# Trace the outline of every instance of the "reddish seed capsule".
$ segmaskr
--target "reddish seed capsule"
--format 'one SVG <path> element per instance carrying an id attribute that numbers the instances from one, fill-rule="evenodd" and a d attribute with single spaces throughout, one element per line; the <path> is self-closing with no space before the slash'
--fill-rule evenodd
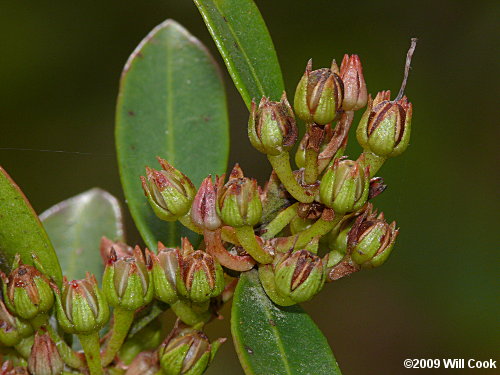
<path id="1" fill-rule="evenodd" d="M 350 55 L 345 54 L 340 69 L 340 76 L 344 85 L 344 98 L 342 104 L 342 109 L 356 111 L 366 106 L 368 96 L 366 84 L 363 74 L 362 66 L 358 55 Z"/>

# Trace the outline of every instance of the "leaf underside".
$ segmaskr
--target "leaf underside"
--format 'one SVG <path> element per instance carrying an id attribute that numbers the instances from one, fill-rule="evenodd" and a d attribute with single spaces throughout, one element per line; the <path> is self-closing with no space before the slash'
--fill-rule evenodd
<path id="1" fill-rule="evenodd" d="M 110 194 L 98 188 L 94 188 L 57 204 L 40 215 L 43 224 L 55 249 L 65 276 L 70 280 L 84 278 L 87 271 L 95 275 L 99 282 L 102 276 L 104 265 L 100 255 L 100 240 L 103 235 L 114 241 L 125 241 L 121 209 L 117 199 Z"/>

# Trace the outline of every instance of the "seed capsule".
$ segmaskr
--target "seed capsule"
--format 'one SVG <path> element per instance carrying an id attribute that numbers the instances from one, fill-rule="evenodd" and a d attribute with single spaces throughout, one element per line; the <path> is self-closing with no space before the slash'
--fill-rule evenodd
<path id="1" fill-rule="evenodd" d="M 224 288 L 224 274 L 221 266 L 213 257 L 201 250 L 198 250 L 191 253 L 183 254 L 179 261 L 179 265 L 180 271 L 177 276 L 177 289 L 180 294 L 194 302 L 202 303 L 221 294 Z"/>
<path id="2" fill-rule="evenodd" d="M 387 259 L 393 249 L 398 232 L 395 221 L 389 224 L 385 221 L 383 213 L 372 212 L 371 204 L 364 213 L 357 218 L 348 234 L 348 251 L 351 255 L 351 259 L 357 264 L 365 268 L 373 268 L 382 265 Z"/>
<path id="3" fill-rule="evenodd" d="M 45 275 L 32 266 L 23 264 L 17 255 L 14 264 L 13 269 L 8 278 L 2 273 L 3 283 L 3 289 L 5 304 L 10 311 L 20 318 L 28 320 L 35 318 L 37 315 L 45 313 L 49 311 L 53 305 L 54 301 L 54 296 L 49 281 Z"/>
<path id="4" fill-rule="evenodd" d="M 176 280 L 179 269 L 180 250 L 176 248 L 166 248 L 163 244 L 159 243 L 158 248 L 158 254 L 156 255 L 152 254 L 153 266 L 152 275 L 153 273 L 154 283 L 155 297 L 163 302 L 171 304 L 175 302 L 178 298 L 176 287 Z"/>
<path id="5" fill-rule="evenodd" d="M 275 280 L 278 292 L 284 296 L 289 298 L 295 302 L 300 303 L 309 300 L 320 291 L 323 287 L 325 279 L 325 269 L 324 264 L 321 258 L 306 250 L 294 251 L 290 250 L 288 253 L 277 256 L 274 266 Z"/>
<path id="6" fill-rule="evenodd" d="M 235 227 L 250 226 L 254 226 L 260 221 L 262 213 L 262 204 L 260 198 L 258 186 L 256 180 L 244 177 L 241 169 L 237 163 L 232 171 L 228 182 L 217 192 L 218 198 L 218 211 L 223 221 L 228 225 Z"/>
<path id="7" fill-rule="evenodd" d="M 321 125 L 325 125 L 333 121 L 342 103 L 344 95 L 344 90 L 343 83 L 338 74 L 338 68 L 333 60 L 331 68 L 324 68 L 312 71 L 312 60 L 309 59 L 305 72 L 298 85 L 295 93 L 294 106 L 297 116 L 304 121 Z"/>
<path id="8" fill-rule="evenodd" d="M 55 343 L 46 332 L 40 331 L 36 333 L 30 356 L 28 359 L 28 368 L 31 374 L 42 375 L 57 375 L 61 374 L 64 368 L 64 363 L 60 356 Z"/>
<path id="9" fill-rule="evenodd" d="M 126 256 L 118 257 L 115 251 L 112 250 L 107 262 L 103 277 L 103 290 L 109 304 L 114 307 L 119 307 L 126 310 L 135 310 L 146 305 L 151 302 L 154 294 L 153 281 L 151 273 L 152 266 L 151 257 L 151 253 L 146 248 L 146 256 L 143 255 L 140 248 L 136 245 L 132 256 Z"/>
<path id="10" fill-rule="evenodd" d="M 357 139 L 363 148 L 379 156 L 386 157 L 393 157 L 401 154 L 408 147 L 409 143 L 411 127 L 412 109 L 412 105 L 404 95 L 400 100 L 390 101 L 390 91 L 383 91 L 378 93 L 374 100 L 369 99 L 368 107 L 362 117 L 357 129 Z"/>
<path id="11" fill-rule="evenodd" d="M 212 177 L 208 176 L 202 182 L 198 191 L 195 196 L 191 210 L 191 218 L 194 224 L 203 229 L 210 230 L 214 230 L 220 227 L 222 224 L 221 220 L 217 212 L 217 193 L 212 181 Z"/>
<path id="12" fill-rule="evenodd" d="M 146 178 L 141 176 L 142 186 L 145 194 L 156 215 L 161 219 L 167 221 L 174 221 L 186 214 L 189 210 L 195 194 L 196 190 L 193 184 L 189 178 L 163 159 L 158 157 L 158 160 L 162 167 L 161 171 L 156 170 L 146 167 Z"/>
<path id="13" fill-rule="evenodd" d="M 161 367 L 166 375 L 199 375 L 203 374 L 220 346 L 226 339 L 219 339 L 211 343 L 206 335 L 201 331 L 190 328 L 180 328 L 176 327 L 159 349 L 159 355 Z"/>
<path id="14" fill-rule="evenodd" d="M 76 334 L 88 334 L 99 331 L 105 325 L 109 319 L 109 309 L 108 304 L 103 293 L 99 290 L 95 276 L 87 272 L 85 279 L 69 281 L 64 276 L 62 290 L 61 294 L 56 288 L 56 311 L 59 324 L 65 332 Z"/>
<path id="15" fill-rule="evenodd" d="M 341 214 L 356 211 L 364 205 L 368 197 L 369 189 L 369 174 L 367 170 L 363 170 L 361 166 L 355 161 L 343 159 L 344 160 L 337 159 L 332 166 L 327 171 L 323 177 L 320 184 L 320 194 L 321 202 L 332 209 L 337 213 Z"/>
<path id="16" fill-rule="evenodd" d="M 293 112 L 284 92 L 280 102 L 274 102 L 263 96 L 257 108 L 256 102 L 252 102 L 251 111 L 248 126 L 248 134 L 251 144 L 260 152 L 270 155 L 278 155 L 291 149 L 297 140 L 298 131 Z"/>
<path id="17" fill-rule="evenodd" d="M 363 74 L 361 62 L 358 55 L 350 55 L 345 54 L 340 69 L 340 76 L 343 82 L 344 88 L 344 98 L 342 104 L 342 109 L 356 111 L 366 106 L 368 96 L 367 89 Z"/>

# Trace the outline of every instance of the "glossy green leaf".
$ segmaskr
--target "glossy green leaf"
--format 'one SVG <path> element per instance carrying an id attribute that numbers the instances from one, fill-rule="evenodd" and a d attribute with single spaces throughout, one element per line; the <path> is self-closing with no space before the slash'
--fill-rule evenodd
<path id="1" fill-rule="evenodd" d="M 47 274 L 60 284 L 62 280 L 62 275 L 60 266 L 54 249 L 38 217 L 25 196 L 20 189 L 5 171 L 0 166 L 0 266 L 4 272 L 8 272 L 10 268 L 16 253 L 19 253 L 23 262 L 27 264 L 32 264 L 32 254 L 36 253 Z"/>
<path id="2" fill-rule="evenodd" d="M 57 204 L 40 215 L 43 224 L 55 249 L 64 274 L 70 280 L 84 278 L 86 271 L 93 273 L 100 282 L 104 268 L 100 253 L 100 237 L 105 236 L 114 241 L 125 241 L 121 209 L 117 199 L 110 194 L 98 188 L 94 188 Z"/>
<path id="3" fill-rule="evenodd" d="M 194 0 L 222 56 L 230 74 L 245 103 L 249 108 L 253 98 L 259 100 L 263 96 L 267 96 L 274 100 L 279 100 L 284 90 L 284 85 L 282 75 L 273 43 L 263 19 L 253 0 Z"/>
<path id="4" fill-rule="evenodd" d="M 158 239 L 167 244 L 178 244 L 180 236 L 188 234 L 179 224 L 160 221 L 154 214 L 144 196 L 138 176 L 145 175 L 145 166 L 160 168 L 155 156 L 163 157 L 189 177 L 196 186 L 209 174 L 222 174 L 226 169 L 229 147 L 228 120 L 224 87 L 217 65 L 205 47 L 176 21 L 167 20 L 152 31 L 140 44 L 128 60 L 122 75 L 117 107 L 116 130 L 116 143 L 121 180 L 130 210 L 137 226 L 148 247 L 156 249 Z"/>
<path id="5" fill-rule="evenodd" d="M 233 300 L 231 322 L 231 329 L 237 353 L 245 373 L 255 375 L 341 375 L 340 371 L 326 339 L 307 313 L 302 310 L 298 305 L 287 307 L 281 307 L 272 303 L 265 293 L 260 283 L 257 271 L 253 270 L 241 275 Z"/>

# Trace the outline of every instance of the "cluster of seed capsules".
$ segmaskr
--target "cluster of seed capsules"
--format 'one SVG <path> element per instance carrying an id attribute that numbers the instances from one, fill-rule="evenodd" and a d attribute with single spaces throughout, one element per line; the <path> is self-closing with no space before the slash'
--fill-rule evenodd
<path id="1" fill-rule="evenodd" d="M 60 286 L 48 279 L 35 257 L 32 265 L 23 264 L 17 256 L 9 276 L 2 274 L 3 299 L 0 303 L 0 343 L 16 349 L 25 362 L 18 366 L 12 361 L 3 361 L 1 374 L 30 373 L 36 375 L 53 375 L 72 370 L 98 375 L 108 366 L 114 366 L 118 374 L 138 374 L 195 375 L 203 373 L 223 340 L 209 341 L 200 328 L 216 316 L 219 307 L 231 297 L 240 272 L 257 269 L 263 288 L 276 305 L 287 306 L 306 301 L 318 294 L 325 284 L 365 268 L 377 267 L 384 263 L 391 251 L 398 233 L 395 223 L 387 224 L 382 213 L 378 214 L 369 201 L 385 189 L 382 179 L 374 176 L 386 159 L 402 154 L 409 142 L 412 106 L 401 93 L 392 101 L 388 91 L 379 92 L 373 100 L 368 94 L 359 57 L 345 55 L 339 70 L 334 61 L 330 68 L 314 70 L 310 61 L 295 93 L 293 110 L 284 93 L 279 103 L 263 97 L 258 105 L 253 102 L 248 126 L 248 135 L 253 146 L 266 155 L 273 168 L 272 176 L 262 190 L 255 180 L 244 176 L 242 169 L 236 164 L 225 182 L 225 176 L 205 178 L 197 190 L 187 176 L 159 157 L 162 170 L 146 169 L 146 177 L 141 177 L 145 194 L 156 215 L 164 221 L 179 221 L 193 231 L 203 235 L 203 241 L 196 250 L 185 237 L 180 247 L 170 249 L 159 242 L 157 253 L 102 239 L 101 255 L 106 265 L 101 290 L 94 276 L 89 274 L 82 280 L 64 281 Z M 117 354 L 126 338 L 137 311 L 149 306 L 155 299 L 168 304 L 180 319 L 171 333 L 155 350 L 141 352 L 129 365 L 121 367 Z M 365 151 L 354 161 L 343 156 L 355 111 L 367 107 L 357 127 L 356 137 Z M 48 320 L 53 308 L 61 331 L 79 336 L 85 353 L 75 352 Z M 295 156 L 297 170 L 292 169 L 289 153 L 299 137 L 295 116 L 306 123 L 306 130 Z M 110 320 L 110 306 L 115 317 L 108 334 L 100 340 L 99 332 Z"/>
<path id="2" fill-rule="evenodd" d="M 239 165 L 235 165 L 226 183 L 225 176 L 207 177 L 197 191 L 188 177 L 159 157 L 162 170 L 146 169 L 146 177 L 142 177 L 143 189 L 156 215 L 166 221 L 178 220 L 188 228 L 203 235 L 204 241 L 195 252 L 178 249 L 162 249 L 158 254 L 164 269 L 169 272 L 167 277 L 155 279 L 166 303 L 181 295 L 195 302 L 222 292 L 217 281 L 223 277 L 222 269 L 232 276 L 257 267 L 263 288 L 274 303 L 285 306 L 309 300 L 321 290 L 325 284 L 365 268 L 379 267 L 389 256 L 398 233 L 395 223 L 386 223 L 383 213 L 378 214 L 369 201 L 385 189 L 382 179 L 374 176 L 386 160 L 402 153 L 409 143 L 412 106 L 401 92 L 395 100 L 391 100 L 389 91 L 379 92 L 373 100 L 368 94 L 358 55 L 345 55 L 340 68 L 333 62 L 331 67 L 313 70 L 310 60 L 296 90 L 293 109 L 284 93 L 279 103 L 263 97 L 258 104 L 253 101 L 248 126 L 248 134 L 253 147 L 266 155 L 273 168 L 271 178 L 262 190 L 255 179 L 245 177 Z M 355 133 L 364 150 L 356 161 L 343 156 L 355 111 L 367 106 Z M 289 153 L 298 139 L 297 117 L 306 123 L 306 130 L 295 156 L 297 170 L 292 169 Z M 185 266 L 186 259 L 194 265 L 200 260 L 200 266 Z"/>
<path id="3" fill-rule="evenodd" d="M 167 375 L 202 374 L 225 339 L 219 339 L 211 342 L 201 329 L 204 322 L 210 318 L 208 301 L 211 296 L 217 296 L 224 288 L 221 265 L 205 259 L 203 252 L 195 252 L 185 240 L 183 249 L 192 252 L 191 257 L 180 264 L 187 269 L 203 264 L 206 268 L 206 275 L 217 273 L 211 292 L 201 296 L 179 278 L 176 283 L 184 301 L 191 299 L 201 302 L 186 304 L 188 326 L 179 320 L 166 339 L 160 340 L 155 350 L 147 350 L 126 360 L 119 352 L 126 338 L 134 318 L 144 309 L 151 305 L 155 296 L 176 306 L 176 311 L 182 311 L 181 301 L 177 305 L 162 283 L 171 280 L 165 265 L 165 249 L 160 249 L 159 258 L 147 250 L 144 254 L 139 247 L 133 249 L 122 243 L 114 243 L 104 237 L 101 243 L 101 254 L 106 263 L 102 290 L 98 286 L 96 277 L 88 272 L 84 279 L 68 281 L 65 277 L 60 288 L 49 278 L 37 258 L 33 257 L 33 265 L 24 264 L 17 255 L 9 275 L 1 274 L 3 300 L 0 299 L 0 348 L 5 356 L 0 355 L 0 375 L 15 375 L 104 374 L 106 368 L 114 374 L 141 375 L 151 375 L 159 373 Z M 84 351 L 75 351 L 62 333 L 75 334 L 79 339 Z M 107 334 L 100 338 L 99 331 L 110 321 L 110 307 L 113 307 L 113 322 Z M 56 320 L 51 322 L 50 315 L 54 313 Z M 190 318 L 189 311 L 197 318 Z"/>

